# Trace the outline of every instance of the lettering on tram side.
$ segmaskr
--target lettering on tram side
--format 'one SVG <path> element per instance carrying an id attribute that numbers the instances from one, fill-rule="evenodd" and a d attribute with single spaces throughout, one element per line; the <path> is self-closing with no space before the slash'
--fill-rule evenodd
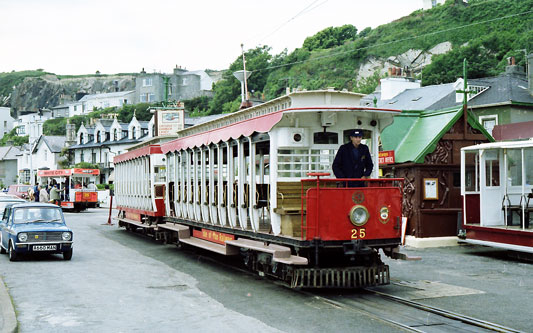
<path id="1" fill-rule="evenodd" d="M 366 232 L 365 228 L 360 228 L 362 229 L 352 229 L 351 232 L 351 239 L 361 239 L 366 237 Z"/>
<path id="2" fill-rule="evenodd" d="M 199 238 L 224 245 L 226 241 L 235 239 L 234 235 L 227 234 L 215 231 L 204 229 L 200 230 L 193 230 L 193 236 Z"/>

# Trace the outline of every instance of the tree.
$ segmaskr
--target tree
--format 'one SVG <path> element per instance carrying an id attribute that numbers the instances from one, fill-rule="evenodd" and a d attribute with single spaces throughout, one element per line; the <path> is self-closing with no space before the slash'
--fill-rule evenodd
<path id="1" fill-rule="evenodd" d="M 223 112 L 232 112 L 238 109 L 233 109 L 236 104 L 235 100 L 240 96 L 241 90 L 240 82 L 233 76 L 233 72 L 243 69 L 243 63 L 242 56 L 239 56 L 230 66 L 228 70 L 223 73 L 223 79 L 213 85 L 214 97 L 209 103 L 209 114 L 219 114 Z M 245 52 L 246 64 L 247 70 L 253 72 L 247 82 L 249 91 L 262 92 L 271 71 L 269 68 L 273 56 L 269 53 L 271 48 L 267 46 L 260 46 Z"/>
<path id="2" fill-rule="evenodd" d="M 17 129 L 16 127 L 4 135 L 0 141 L 0 146 L 8 146 L 8 142 L 10 142 L 9 146 L 21 146 L 29 142 L 29 136 L 19 136 L 17 133 Z"/>
<path id="3" fill-rule="evenodd" d="M 357 37 L 357 28 L 351 24 L 347 24 L 340 27 L 329 27 L 304 40 L 303 47 L 304 48 L 310 51 L 320 49 L 326 49 L 342 45 L 346 42 L 355 40 Z"/>

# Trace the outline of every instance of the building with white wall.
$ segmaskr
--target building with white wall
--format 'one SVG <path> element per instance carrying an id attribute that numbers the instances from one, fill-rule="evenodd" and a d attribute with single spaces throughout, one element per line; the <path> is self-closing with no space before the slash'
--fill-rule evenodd
<path id="1" fill-rule="evenodd" d="M 10 114 L 10 108 L 8 107 L 0 107 L 0 139 L 6 134 L 13 129 L 13 126 L 15 119 L 12 118 Z"/>
<path id="2" fill-rule="evenodd" d="M 18 118 L 14 123 L 13 126 L 17 128 L 17 134 L 20 136 L 29 136 L 29 142 L 32 143 L 40 137 L 43 133 L 43 123 L 52 117 L 52 111 L 48 110 L 43 110 L 41 116 L 38 112 L 21 115 Z"/>
<path id="3" fill-rule="evenodd" d="M 19 177 L 19 183 L 26 183 L 33 184 L 35 182 L 36 176 L 38 170 L 52 170 L 60 168 L 59 161 L 66 158 L 61 156 L 62 149 L 66 147 L 66 136 L 46 136 L 42 135 L 32 144 L 27 144 L 23 146 L 23 148 L 18 156 L 17 172 Z M 33 174 L 33 183 L 31 177 Z"/>

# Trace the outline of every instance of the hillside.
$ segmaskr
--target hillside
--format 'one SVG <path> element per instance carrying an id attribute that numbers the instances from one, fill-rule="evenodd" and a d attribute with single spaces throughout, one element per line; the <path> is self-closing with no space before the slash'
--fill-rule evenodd
<path id="1" fill-rule="evenodd" d="M 448 0 L 445 4 L 426 11 L 418 10 L 407 16 L 373 29 L 368 28 L 358 31 L 354 26 L 330 27 L 307 38 L 301 47 L 290 53 L 273 54 L 267 45 L 246 51 L 247 69 L 253 71 L 248 83 L 249 90 L 268 99 L 283 95 L 287 88 L 316 89 L 331 87 L 365 93 L 373 92 L 380 78 L 387 76 L 387 69 L 393 66 L 406 67 L 425 85 L 452 82 L 462 75 L 462 62 L 465 57 L 469 63 L 469 78 L 475 78 L 496 75 L 504 70 L 507 56 L 515 56 L 520 65 L 524 64 L 525 52 L 533 52 L 533 0 L 471 0 L 466 4 L 459 0 Z M 0 73 L 0 105 L 29 108 L 56 105 L 60 96 L 71 95 L 79 90 L 87 92 L 106 91 L 112 78 L 101 76 L 69 78 L 59 77 L 38 70 L 24 72 Z M 240 103 L 240 85 L 231 72 L 242 69 L 242 57 L 236 54 L 236 59 L 222 75 L 222 79 L 214 85 L 214 98 L 208 101 L 201 99 L 189 101 L 193 115 L 202 115 L 236 111 Z M 131 89 L 132 76 L 125 75 L 124 88 Z M 30 88 L 24 88 L 23 82 L 30 83 Z M 18 91 L 13 92 L 13 86 L 19 87 Z M 65 84 L 73 80 L 76 84 Z"/>
<path id="2" fill-rule="evenodd" d="M 469 63 L 469 78 L 475 78 L 496 75 L 504 71 L 507 56 L 515 56 L 520 65 L 524 64 L 525 52 L 533 52 L 533 0 L 470 0 L 468 5 L 456 0 L 448 0 L 445 4 L 426 11 L 418 10 L 410 15 L 374 29 L 367 28 L 354 34 L 349 27 L 328 28 L 306 39 L 302 47 L 290 53 L 272 56 L 266 61 L 253 63 L 255 49 L 247 53 L 247 69 L 254 71 L 248 84 L 256 91 L 263 92 L 268 100 L 285 93 L 286 88 L 316 89 L 330 87 L 365 93 L 372 92 L 381 78 L 387 75 L 387 68 L 393 66 L 409 67 L 424 85 L 452 82 L 462 75 L 462 62 L 465 57 Z M 215 97 L 206 113 L 215 113 L 227 110 L 231 106 L 238 105 L 239 83 L 228 74 L 215 88 Z M 229 70 L 242 69 L 242 61 L 238 57 Z"/>

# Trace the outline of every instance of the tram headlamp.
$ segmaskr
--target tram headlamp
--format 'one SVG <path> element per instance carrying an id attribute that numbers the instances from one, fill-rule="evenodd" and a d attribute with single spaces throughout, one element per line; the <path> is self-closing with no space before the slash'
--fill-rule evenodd
<path id="1" fill-rule="evenodd" d="M 367 222 L 369 218 L 369 213 L 366 207 L 365 207 L 361 205 L 356 205 L 350 210 L 349 217 L 352 224 L 356 226 L 361 226 L 367 223 Z"/>

